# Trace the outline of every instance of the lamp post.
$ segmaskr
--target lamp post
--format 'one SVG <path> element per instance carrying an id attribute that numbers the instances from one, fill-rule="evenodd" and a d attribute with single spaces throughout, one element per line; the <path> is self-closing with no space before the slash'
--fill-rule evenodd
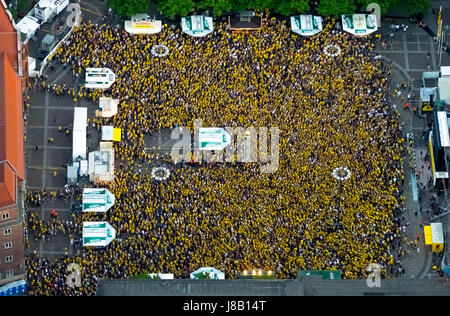
<path id="1" fill-rule="evenodd" d="M 157 57 L 159 61 L 159 67 L 161 70 L 161 59 L 169 54 L 169 49 L 166 45 L 162 44 L 158 44 L 158 45 L 153 46 L 151 50 L 151 54 L 155 57 Z M 161 97 L 161 87 L 160 82 L 161 84 L 160 75 L 161 71 L 159 72 L 158 81 L 158 104 L 162 104 Z"/>

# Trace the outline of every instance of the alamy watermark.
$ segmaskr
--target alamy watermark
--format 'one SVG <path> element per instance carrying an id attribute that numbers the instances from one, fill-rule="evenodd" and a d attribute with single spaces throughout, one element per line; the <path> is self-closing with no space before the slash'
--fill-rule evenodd
<path id="1" fill-rule="evenodd" d="M 266 127 L 249 127 L 245 128 L 241 127 L 225 127 L 224 129 L 230 137 L 230 143 L 222 150 L 205 150 L 200 143 L 199 131 L 202 127 L 202 120 L 196 119 L 194 122 L 194 146 L 192 146 L 192 134 L 190 130 L 184 127 L 178 127 L 172 130 L 170 139 L 178 141 L 171 147 L 171 157 L 175 163 L 184 162 L 193 162 L 198 163 L 202 161 L 211 162 L 241 162 L 246 163 L 257 162 L 261 163 L 260 169 L 261 173 L 274 173 L 278 170 L 279 164 L 279 135 L 280 131 L 278 127 L 270 127 L 270 153 L 268 150 L 268 143 L 269 129 Z"/>
<path id="2" fill-rule="evenodd" d="M 381 286 L 381 266 L 378 264 L 374 263 L 370 263 L 366 269 L 366 271 L 370 273 L 369 274 L 366 280 L 366 283 L 368 287 L 372 288 L 377 287 L 375 288 L 380 288 Z"/>
<path id="3" fill-rule="evenodd" d="M 66 271 L 71 273 L 66 277 L 66 285 L 71 288 L 77 287 L 81 287 L 81 270 L 79 265 L 75 263 L 71 263 L 67 266 Z"/>

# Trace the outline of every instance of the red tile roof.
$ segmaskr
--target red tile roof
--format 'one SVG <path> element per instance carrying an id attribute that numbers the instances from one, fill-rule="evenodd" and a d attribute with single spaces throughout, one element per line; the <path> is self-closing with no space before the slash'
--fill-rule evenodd
<path id="1" fill-rule="evenodd" d="M 15 69 L 17 70 L 18 62 L 18 42 L 17 33 L 15 29 L 12 24 L 12 22 L 5 9 L 0 2 L 0 51 L 6 52 Z"/>
<path id="2" fill-rule="evenodd" d="M 22 84 L 21 79 L 18 75 L 18 59 L 17 34 L 7 13 L 3 5 L 0 5 L 0 162 L 6 160 L 10 163 L 17 173 L 18 177 L 23 180 L 25 176 L 24 171 L 23 121 L 23 116 L 22 109 L 23 105 L 22 96 Z M 9 164 L 5 163 L 0 163 L 0 208 L 15 203 L 16 189 L 16 184 L 15 173 Z"/>

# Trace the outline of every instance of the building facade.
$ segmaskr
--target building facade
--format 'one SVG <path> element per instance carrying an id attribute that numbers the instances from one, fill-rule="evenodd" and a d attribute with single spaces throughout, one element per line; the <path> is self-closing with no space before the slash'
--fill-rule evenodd
<path id="1" fill-rule="evenodd" d="M 24 256 L 25 252 L 24 241 L 24 219 L 23 212 L 24 208 L 23 201 L 25 175 L 24 156 L 24 147 L 23 104 L 22 95 L 27 78 L 24 74 L 24 50 L 20 37 L 14 26 L 14 22 L 3 0 L 0 0 L 0 135 L 0 286 L 24 278 L 25 269 Z"/>

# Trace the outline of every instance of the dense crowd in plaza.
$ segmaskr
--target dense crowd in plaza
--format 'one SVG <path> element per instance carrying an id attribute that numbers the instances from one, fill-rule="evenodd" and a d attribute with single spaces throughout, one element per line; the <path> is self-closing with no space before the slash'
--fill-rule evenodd
<path id="1" fill-rule="evenodd" d="M 35 254 L 28 259 L 30 294 L 41 295 L 61 294 L 84 295 L 94 294 L 96 281 L 103 278 L 125 278 L 145 272 L 174 273 L 176 277 L 189 277 L 189 273 L 203 266 L 212 266 L 222 271 L 230 278 L 237 278 L 240 271 L 256 268 L 273 271 L 278 278 L 294 278 L 299 269 L 317 270 L 340 269 L 344 278 L 365 277 L 369 263 L 381 264 L 385 276 L 395 275 L 401 269 L 397 256 L 401 235 L 399 217 L 404 199 L 400 188 L 403 178 L 401 159 L 403 144 L 399 119 L 387 103 L 388 70 L 383 67 L 382 61 L 374 59 L 377 36 L 358 38 L 334 28 L 334 21 L 328 21 L 319 35 L 306 39 L 293 34 L 287 23 L 266 18 L 261 31 L 232 33 L 224 24 L 216 23 L 214 33 L 204 38 L 193 38 L 165 27 L 158 36 L 134 36 L 107 26 L 83 24 L 58 51 L 55 61 L 81 74 L 86 67 L 109 67 L 116 73 L 116 83 L 103 94 L 120 99 L 119 113 L 114 117 L 114 125 L 123 129 L 124 140 L 115 144 L 117 162 L 123 162 L 115 171 L 115 181 L 103 184 L 116 196 L 116 204 L 107 214 L 78 214 L 84 220 L 106 220 L 117 230 L 117 239 L 105 248 L 85 248 L 79 257 L 64 257 L 58 262 L 43 261 Z M 185 163 L 174 165 L 169 156 L 157 157 L 145 151 L 145 137 L 161 129 L 185 126 L 192 129 L 194 119 L 201 119 L 204 126 L 278 127 L 280 131 L 280 164 L 276 173 L 260 173 L 260 163 Z M 75 291 L 64 284 L 65 266 L 71 262 L 78 263 L 82 269 L 83 286 Z M 152 178 L 150 165 L 163 165 L 171 170 L 170 178 L 162 182 Z M 151 47 L 164 43 L 169 49 L 169 56 L 159 59 L 150 54 Z M 332 174 L 339 166 L 350 171 L 349 179 L 338 180 Z M 339 56 L 327 56 L 323 49 L 328 45 L 337 45 L 341 50 Z M 86 91 L 85 97 L 96 100 L 102 95 L 102 91 Z"/>

